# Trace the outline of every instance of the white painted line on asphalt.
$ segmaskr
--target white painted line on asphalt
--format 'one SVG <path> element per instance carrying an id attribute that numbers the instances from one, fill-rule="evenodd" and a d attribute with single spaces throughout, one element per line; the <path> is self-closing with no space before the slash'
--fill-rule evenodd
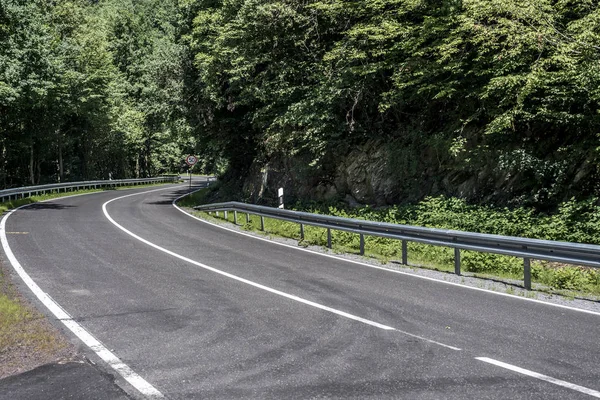
<path id="1" fill-rule="evenodd" d="M 27 206 L 23 206 L 11 211 L 5 215 L 0 224 L 0 239 L 5 253 L 9 261 L 14 269 L 25 283 L 36 296 L 51 312 L 58 319 L 86 345 L 91 349 L 103 360 L 107 363 L 128 382 L 141 393 L 148 398 L 153 399 L 162 398 L 165 396 L 125 364 L 82 326 L 78 323 L 56 302 L 39 287 L 27 273 L 16 258 L 8 243 L 5 226 L 7 220 L 12 213 Z"/>
<path id="2" fill-rule="evenodd" d="M 238 234 L 277 245 L 313 254 L 375 269 L 425 280 L 432 281 L 444 284 L 487 293 L 500 296 L 508 297 L 519 300 L 531 302 L 574 311 L 600 316 L 600 312 L 548 302 L 542 300 L 529 298 L 507 293 L 500 292 L 487 289 L 470 286 L 463 284 L 415 274 L 407 272 L 374 265 L 354 260 L 344 258 L 333 255 L 307 249 L 301 247 L 279 242 L 223 226 L 203 219 L 193 215 L 180 208 L 176 203 L 177 201 L 193 192 L 191 192 L 179 197 L 173 201 L 173 206 L 178 210 L 188 216 L 203 223 Z"/>
<path id="3" fill-rule="evenodd" d="M 402 334 L 419 339 L 420 340 L 424 341 L 444 347 L 455 351 L 460 351 L 463 349 L 456 347 L 452 346 L 436 341 L 420 336 L 404 331 L 394 328 L 392 328 L 396 331 Z"/>
<path id="4" fill-rule="evenodd" d="M 110 200 L 103 204 L 102 209 L 107 219 L 122 231 L 136 239 L 162 252 L 184 261 L 202 268 L 271 293 L 328 312 L 356 321 L 385 330 L 394 331 L 434 344 L 457 351 L 462 350 L 456 347 L 447 345 L 436 341 L 419 336 L 367 319 L 339 310 L 290 294 L 272 288 L 238 276 L 209 266 L 186 257 L 157 245 L 143 238 L 128 230 L 116 222 L 109 214 L 107 210 L 108 204 L 121 199 L 150 192 L 144 192 L 142 193 L 136 193 L 123 196 Z"/>
<path id="5" fill-rule="evenodd" d="M 600 392 L 595 390 L 591 389 L 558 379 L 516 366 L 486 357 L 477 357 L 474 359 L 484 362 L 518 373 L 538 379 L 560 386 L 576 391 L 598 398 L 600 398 Z"/>

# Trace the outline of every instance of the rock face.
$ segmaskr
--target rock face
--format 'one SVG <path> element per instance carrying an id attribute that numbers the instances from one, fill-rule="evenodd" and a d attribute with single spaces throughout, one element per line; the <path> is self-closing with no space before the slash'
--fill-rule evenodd
<path id="1" fill-rule="evenodd" d="M 335 179 L 335 186 L 338 193 L 342 193 L 351 196 L 357 203 L 383 205 L 393 203 L 398 197 L 398 186 L 390 174 L 390 155 L 388 149 L 380 143 L 370 142 L 362 146 L 351 151 L 342 161 L 337 169 Z"/>
<path id="2" fill-rule="evenodd" d="M 299 160 L 288 160 L 287 164 L 280 159 L 274 160 L 261 167 L 254 165 L 244 187 L 245 196 L 251 201 L 259 203 L 272 203 L 278 188 L 283 186 L 287 198 L 291 200 L 299 199 L 321 201 L 343 200 L 354 207 L 363 204 L 385 205 L 397 202 L 401 194 L 397 183 L 390 173 L 390 160 L 391 154 L 384 144 L 372 141 L 353 149 L 346 155 L 338 156 L 335 161 L 336 167 L 328 173 L 316 174 L 307 168 L 306 164 Z"/>
<path id="3" fill-rule="evenodd" d="M 377 206 L 419 201 L 427 196 L 447 195 L 462 198 L 472 202 L 521 205 L 556 204 L 574 196 L 590 196 L 589 184 L 600 180 L 600 167 L 595 156 L 583 153 L 570 155 L 568 159 L 548 157 L 538 158 L 522 149 L 510 149 L 465 153 L 462 159 L 452 158 L 447 149 L 399 143 L 391 143 L 373 140 L 351 148 L 343 154 L 331 154 L 324 167 L 317 169 L 309 167 L 310 159 L 275 157 L 265 164 L 255 163 L 245 181 L 243 189 L 245 199 L 251 202 L 276 205 L 278 188 L 283 187 L 285 192 L 285 202 L 289 204 L 297 200 L 322 201 L 342 201 L 351 206 L 366 204 Z"/>

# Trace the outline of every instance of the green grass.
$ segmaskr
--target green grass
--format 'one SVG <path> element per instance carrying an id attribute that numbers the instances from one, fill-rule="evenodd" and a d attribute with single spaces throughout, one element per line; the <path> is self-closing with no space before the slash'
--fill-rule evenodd
<path id="1" fill-rule="evenodd" d="M 8 373 L 10 376 L 10 371 L 16 371 L 24 367 L 33 367 L 32 363 L 42 363 L 51 361 L 51 358 L 66 350 L 68 343 L 58 335 L 55 329 L 45 321 L 43 316 L 22 300 L 8 280 L 3 270 L 0 266 L 0 379 Z"/>
<path id="2" fill-rule="evenodd" d="M 582 296 L 600 297 L 600 273 L 597 269 L 532 260 L 532 282 L 538 284 L 535 289 L 570 296 Z M 461 270 L 480 278 L 523 281 L 523 262 L 521 258 L 469 251 L 461 251 Z M 264 218 L 265 232 L 260 231 L 260 216 L 251 216 L 250 223 L 246 223 L 246 213 L 238 213 L 238 223 L 244 229 L 268 235 L 297 239 L 301 246 L 315 245 L 325 247 L 327 243 L 327 229 L 305 225 L 305 240 L 300 240 L 300 230 L 298 224 L 268 218 Z M 447 272 L 454 272 L 454 250 L 450 248 L 408 242 L 408 261 L 410 265 Z M 402 258 L 402 246 L 401 241 L 385 238 L 365 236 L 365 256 L 376 259 L 383 263 L 396 262 Z M 359 254 L 359 235 L 345 232 L 332 230 L 332 252 Z M 181 200 L 180 205 L 189 207 L 204 203 L 210 192 L 205 190 Z M 215 215 L 211 216 L 206 213 L 196 213 L 204 218 L 216 220 Z M 356 217 L 345 212 L 333 212 L 332 215 Z M 233 223 L 234 213 L 228 212 L 228 221 Z M 223 221 L 224 213 L 220 212 L 218 220 Z"/>
<path id="3" fill-rule="evenodd" d="M 177 204 L 182 207 L 193 207 L 197 205 L 206 203 L 211 192 L 211 190 L 207 189 L 202 189 L 197 191 L 196 191 L 179 200 Z M 218 182 L 210 186 L 220 185 Z"/>

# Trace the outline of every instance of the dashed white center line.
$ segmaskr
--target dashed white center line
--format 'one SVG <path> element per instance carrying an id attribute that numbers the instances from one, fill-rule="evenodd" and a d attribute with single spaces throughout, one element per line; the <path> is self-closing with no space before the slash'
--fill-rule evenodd
<path id="1" fill-rule="evenodd" d="M 477 357 L 474 359 L 484 362 L 518 373 L 541 380 L 579 392 L 589 395 L 596 398 L 600 398 L 600 392 L 595 390 L 591 389 L 565 381 L 516 366 L 486 357 Z"/>
<path id="2" fill-rule="evenodd" d="M 585 387 L 561 380 L 496 360 L 484 357 L 475 357 L 476 360 L 484 362 L 532 377 L 570 389 L 596 397 L 600 399 L 600 392 Z M 194 216 L 185 211 L 175 204 L 178 200 L 188 195 L 189 193 L 179 197 L 173 201 L 173 205 L 176 209 L 194 219 L 207 224 L 255 239 L 271 242 L 271 243 L 299 250 L 310 252 L 314 254 L 337 259 L 341 261 L 346 261 L 378 269 L 381 269 L 370 265 L 348 260 L 325 254 L 315 252 L 303 249 L 298 249 L 289 245 L 271 241 L 266 239 L 253 236 L 246 233 L 239 232 L 204 220 Z M 394 328 L 388 327 L 390 329 L 409 336 L 447 348 L 457 351 L 462 349 L 455 347 L 403 331 Z M 587 312 L 598 315 L 598 313 L 539 301 L 536 302 L 559 307 L 571 309 L 576 311 Z M 429 279 L 442 283 L 448 284 L 448 282 Z M 481 290 L 489 293 L 498 294 L 487 290 Z M 464 285 L 455 285 L 459 287 Z M 465 287 L 471 289 L 476 288 Z"/>
<path id="3" fill-rule="evenodd" d="M 110 200 L 103 204 L 102 209 L 107 219 L 114 225 L 127 234 L 140 241 L 162 252 L 191 264 L 246 284 L 282 297 L 344 317 L 356 321 L 385 330 L 397 332 L 433 344 L 456 351 L 460 351 L 460 348 L 449 345 L 400 330 L 393 327 L 364 318 L 336 309 L 287 293 L 278 290 L 218 269 L 199 262 L 186 257 L 164 248 L 145 239 L 128 230 L 116 222 L 109 214 L 107 210 L 108 204 L 121 199 L 142 194 L 144 193 L 134 193 Z"/>

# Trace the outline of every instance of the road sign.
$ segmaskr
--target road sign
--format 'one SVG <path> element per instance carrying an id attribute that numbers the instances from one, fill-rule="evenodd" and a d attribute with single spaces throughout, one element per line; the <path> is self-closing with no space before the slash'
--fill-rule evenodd
<path id="1" fill-rule="evenodd" d="M 190 155 L 186 157 L 186 163 L 190 166 L 194 166 L 196 164 L 198 160 L 196 156 Z"/>

